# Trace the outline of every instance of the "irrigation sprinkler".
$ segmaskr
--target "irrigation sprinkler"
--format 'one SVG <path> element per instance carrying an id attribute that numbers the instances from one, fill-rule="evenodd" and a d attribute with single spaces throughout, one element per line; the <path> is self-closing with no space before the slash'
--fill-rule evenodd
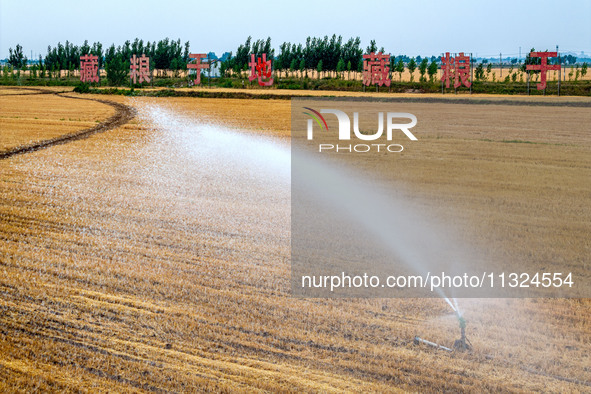
<path id="1" fill-rule="evenodd" d="M 464 318 L 458 313 L 457 314 L 457 315 L 461 332 L 461 336 L 460 339 L 455 340 L 454 345 L 454 349 L 462 351 L 469 350 L 473 349 L 472 348 L 470 341 L 466 338 L 465 330 L 466 326 L 466 322 Z"/>
<path id="2" fill-rule="evenodd" d="M 468 351 L 472 350 L 472 345 L 468 339 L 467 339 L 465 330 L 466 328 L 466 321 L 460 313 L 459 308 L 453 306 L 446 296 L 446 300 L 455 312 L 458 319 L 461 333 L 461 338 L 454 341 L 453 349 L 457 351 Z M 415 336 L 413 341 L 415 345 L 424 344 L 434 348 L 447 351 L 452 352 L 453 350 L 449 348 L 427 340 L 421 338 L 417 336 Z"/>

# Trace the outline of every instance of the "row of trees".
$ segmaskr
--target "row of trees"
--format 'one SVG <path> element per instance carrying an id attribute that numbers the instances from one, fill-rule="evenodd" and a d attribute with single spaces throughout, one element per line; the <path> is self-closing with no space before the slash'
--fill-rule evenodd
<path id="1" fill-rule="evenodd" d="M 282 43 L 279 47 L 279 54 L 275 58 L 275 52 L 271 44 L 271 39 L 252 41 L 251 37 L 238 47 L 235 56 L 227 60 L 223 66 L 223 71 L 228 70 L 238 73 L 247 69 L 251 53 L 258 57 L 267 53 L 267 59 L 274 58 L 274 70 L 299 70 L 316 69 L 319 63 L 322 62 L 323 71 L 336 71 L 339 62 L 350 70 L 361 70 L 363 50 L 360 45 L 361 41 L 359 37 L 350 39 L 344 43 L 342 37 L 334 35 L 330 38 L 326 35 L 324 38 L 308 37 L 304 45 L 287 42 Z M 377 52 L 377 48 L 373 49 L 376 41 L 372 41 L 368 51 Z"/>
<path id="2" fill-rule="evenodd" d="M 101 42 L 96 42 L 90 45 L 87 40 L 80 47 L 67 41 L 63 45 L 60 41 L 55 47 L 48 46 L 46 57 L 39 56 L 38 67 L 43 67 L 47 70 L 79 70 L 80 56 L 90 54 L 98 56 L 99 68 L 103 68 L 118 57 L 128 60 L 134 53 L 138 56 L 144 54 L 152 59 L 151 68 L 170 70 L 179 70 L 186 69 L 186 65 L 189 60 L 189 41 L 182 45 L 180 39 L 175 41 L 168 38 L 159 41 L 149 42 L 136 38 L 133 42 L 127 41 L 122 45 L 117 47 L 113 44 L 104 51 Z M 25 69 L 28 60 L 23 53 L 22 46 L 17 44 L 15 49 L 10 48 L 8 62 L 14 69 Z"/>
<path id="3" fill-rule="evenodd" d="M 360 37 L 351 38 L 344 42 L 342 36 L 333 35 L 332 37 L 307 37 L 305 44 L 285 42 L 279 46 L 279 53 L 276 57 L 270 38 L 253 41 L 251 37 L 238 47 L 235 55 L 226 61 L 225 68 L 237 72 L 247 70 L 252 52 L 258 57 L 265 53 L 268 59 L 274 59 L 274 68 L 280 70 L 316 69 L 320 60 L 324 71 L 338 71 L 339 62 L 344 70 L 362 71 L 362 55 L 366 53 L 384 51 L 384 47 L 378 48 L 374 39 L 364 51 L 361 47 Z M 79 47 L 67 41 L 63 45 L 60 41 L 55 47 L 48 46 L 46 57 L 39 56 L 39 64 L 44 63 L 47 70 L 75 70 L 79 68 L 80 56 L 88 53 L 98 56 L 100 69 L 120 54 L 124 58 L 128 59 L 134 54 L 138 55 L 145 54 L 152 59 L 152 66 L 157 69 L 176 70 L 186 69 L 186 65 L 189 60 L 189 42 L 181 43 L 180 39 L 175 41 L 168 38 L 159 41 L 149 42 L 137 38 L 132 42 L 128 40 L 122 45 L 117 47 L 113 44 L 104 52 L 102 43 L 96 42 L 91 45 L 86 41 Z M 24 56 L 22 46 L 17 44 L 15 49 L 10 48 L 8 62 L 14 69 L 24 69 L 29 60 Z M 410 64 L 413 59 L 417 66 L 424 60 L 419 55 L 414 59 L 404 55 L 396 56 L 397 61 L 402 60 L 404 64 Z M 575 64 L 577 59 L 574 55 L 565 55 L 561 57 L 561 64 Z M 430 56 L 430 61 L 438 62 L 437 56 Z M 532 61 L 527 54 L 525 64 Z M 517 63 L 517 59 L 511 59 L 512 64 Z M 485 59 L 481 62 L 485 65 L 489 61 Z M 539 57 L 533 60 L 539 62 Z"/>
<path id="4" fill-rule="evenodd" d="M 231 70 L 235 75 L 247 70 L 251 53 L 258 57 L 265 53 L 268 59 L 274 59 L 273 69 L 280 72 L 299 73 L 300 77 L 307 76 L 308 70 L 316 70 L 321 77 L 323 72 L 335 72 L 337 77 L 344 78 L 344 72 L 359 72 L 363 70 L 363 53 L 384 52 L 384 47 L 378 48 L 375 40 L 371 41 L 369 46 L 363 50 L 359 36 L 343 41 L 342 36 L 333 35 L 332 37 L 307 37 L 305 44 L 285 42 L 279 46 L 279 53 L 276 57 L 270 38 L 254 40 L 250 37 L 239 46 L 234 56 L 221 63 L 221 73 L 226 76 Z M 144 41 L 138 38 L 132 42 L 128 40 L 122 45 L 117 47 L 113 44 L 104 51 L 101 42 L 96 42 L 91 45 L 86 41 L 79 47 L 67 41 L 54 47 L 49 46 L 45 58 L 40 57 L 38 63 L 30 67 L 31 75 L 43 77 L 47 75 L 57 77 L 62 69 L 71 72 L 79 69 L 80 56 L 89 53 L 98 56 L 99 67 L 106 70 L 109 83 L 116 85 L 125 81 L 129 67 L 129 60 L 132 55 L 140 56 L 144 54 L 151 58 L 150 69 L 173 70 L 173 75 L 178 76 L 178 71 L 187 69 L 186 65 L 189 61 L 189 42 L 181 43 L 180 39 L 175 41 L 168 38 L 156 42 Z M 419 71 L 420 81 L 433 80 L 438 71 L 438 57 L 423 58 L 419 55 L 415 58 L 402 55 L 390 57 L 390 77 L 398 72 L 400 81 L 405 68 L 409 71 L 413 82 L 415 70 Z M 15 49 L 10 48 L 8 62 L 12 67 L 18 70 L 26 68 L 28 60 L 23 53 L 23 48 L 17 44 Z M 489 62 L 485 75 L 484 65 L 488 62 L 484 59 L 475 69 L 475 80 L 487 80 L 490 73 L 491 65 Z M 513 71 L 514 65 L 518 67 L 518 72 L 522 75 L 527 64 L 540 64 L 540 58 L 530 58 L 529 53 L 522 64 L 512 64 L 509 74 Z M 576 57 L 569 55 L 561 57 L 562 63 L 576 62 Z M 588 67 L 585 63 L 579 75 L 585 76 Z M 510 77 L 515 81 L 517 77 L 515 73 Z"/>
<path id="5" fill-rule="evenodd" d="M 60 42 L 53 48 L 49 46 L 44 60 L 40 57 L 39 61 L 40 65 L 44 63 L 47 69 L 68 70 L 74 70 L 79 69 L 80 57 L 86 54 L 90 54 L 98 56 L 99 60 L 99 66 L 103 68 L 103 48 L 101 42 L 95 42 L 91 47 L 89 44 L 87 40 L 79 47 L 66 40 L 65 45 Z"/>
<path id="6" fill-rule="evenodd" d="M 364 50 L 361 46 L 360 37 L 350 38 L 344 43 L 342 36 L 333 35 L 332 37 L 307 37 L 305 44 L 285 42 L 279 46 L 279 53 L 276 57 L 271 44 L 271 38 L 253 41 L 250 36 L 238 48 L 235 56 L 222 63 L 221 71 L 224 76 L 227 72 L 240 73 L 248 69 L 251 53 L 258 57 L 264 53 L 268 54 L 266 59 L 275 58 L 273 69 L 282 72 L 292 72 L 299 71 L 301 77 L 310 70 L 316 70 L 320 74 L 324 72 L 335 72 L 342 78 L 345 71 L 349 72 L 354 71 L 361 72 L 363 68 L 363 53 L 370 53 L 385 52 L 383 47 L 378 48 L 375 40 L 371 40 L 369 46 Z M 426 73 L 432 81 L 437 71 L 437 59 L 434 55 L 430 59 L 419 57 L 414 58 L 404 55 L 396 57 L 391 55 L 389 65 L 391 74 L 398 71 L 400 80 L 406 66 L 412 74 L 418 68 L 421 81 L 426 80 Z"/>

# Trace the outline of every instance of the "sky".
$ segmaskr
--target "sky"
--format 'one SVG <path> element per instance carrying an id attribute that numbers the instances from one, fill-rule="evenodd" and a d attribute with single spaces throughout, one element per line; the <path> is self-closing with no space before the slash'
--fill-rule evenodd
<path id="1" fill-rule="evenodd" d="M 561 52 L 591 53 L 591 0 L 525 0 L 467 1 L 420 0 L 388 1 L 366 0 L 314 1 L 302 0 L 286 2 L 257 0 L 193 1 L 167 0 L 105 0 L 89 2 L 78 0 L 0 0 L 0 58 L 7 58 L 10 49 L 21 43 L 26 57 L 45 55 L 48 47 L 67 40 L 79 46 L 86 40 L 92 43 L 100 40 L 105 48 L 113 43 L 119 45 L 136 37 L 151 41 L 157 41 L 166 37 L 190 42 L 191 52 L 200 53 L 213 51 L 219 55 L 227 51 L 236 52 L 236 48 L 250 35 L 254 39 L 271 37 L 275 49 L 284 41 L 304 43 L 307 36 L 342 35 L 344 41 L 351 37 L 360 37 L 364 49 L 373 38 L 387 53 L 428 56 L 447 52 L 471 52 L 477 57 L 518 56 L 520 46 L 523 54 L 533 47 L 539 50 L 554 50 L 558 44 Z"/>

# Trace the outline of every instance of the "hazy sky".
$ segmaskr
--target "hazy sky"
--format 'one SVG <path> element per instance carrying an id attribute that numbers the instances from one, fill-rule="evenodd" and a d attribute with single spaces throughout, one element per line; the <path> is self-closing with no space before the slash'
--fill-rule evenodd
<path id="1" fill-rule="evenodd" d="M 378 46 L 393 54 L 424 55 L 438 54 L 444 51 L 457 52 L 473 52 L 475 56 L 516 55 L 521 45 L 523 54 L 532 47 L 541 50 L 553 50 L 558 43 L 561 51 L 591 52 L 591 0 L 541 0 L 529 1 L 509 0 L 479 1 L 407 0 L 403 1 L 343 0 L 339 1 L 303 0 L 285 2 L 279 1 L 206 1 L 152 0 L 139 1 L 117 0 L 86 1 L 81 0 L 0 0 L 0 58 L 8 57 L 8 48 L 20 43 L 27 57 L 47 54 L 47 46 L 68 40 L 79 46 L 86 38 L 89 42 L 100 41 L 105 47 L 113 43 L 119 45 L 136 37 L 152 41 L 168 37 L 190 42 L 192 52 L 215 52 L 234 51 L 250 35 L 255 39 L 271 36 L 274 48 L 284 41 L 304 43 L 306 36 L 342 35 L 344 40 L 359 35 L 365 48 L 371 39 L 376 39 Z"/>

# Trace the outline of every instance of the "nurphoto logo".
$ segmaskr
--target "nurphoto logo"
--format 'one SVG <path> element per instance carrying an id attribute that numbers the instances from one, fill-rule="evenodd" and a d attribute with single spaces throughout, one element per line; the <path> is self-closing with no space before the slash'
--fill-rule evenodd
<path id="1" fill-rule="evenodd" d="M 387 141 L 392 141 L 394 131 L 398 130 L 403 132 L 410 140 L 415 141 L 419 139 L 409 130 L 417 124 L 417 117 L 411 113 L 387 112 L 384 117 L 384 112 L 378 112 L 378 126 L 377 131 L 371 132 L 360 130 L 359 121 L 359 112 L 353 112 L 353 130 L 354 138 L 364 141 L 375 141 L 383 137 L 384 129 L 384 118 L 386 118 L 386 137 Z M 322 132 L 330 132 L 329 127 L 325 117 L 321 114 L 330 114 L 335 115 L 338 122 L 338 137 L 339 141 L 350 141 L 352 138 L 350 117 L 346 112 L 336 109 L 321 109 L 318 111 L 309 107 L 304 107 L 306 115 L 311 116 L 307 121 L 307 140 L 314 140 L 314 124 L 317 124 L 317 128 Z M 322 152 L 330 151 L 335 152 L 349 152 L 364 153 L 373 151 L 378 152 L 402 152 L 404 148 L 399 144 L 372 143 L 372 144 L 363 143 L 357 144 L 340 144 L 320 143 L 317 151 Z M 395 123 L 394 119 L 406 119 L 411 121 L 404 123 Z"/>

